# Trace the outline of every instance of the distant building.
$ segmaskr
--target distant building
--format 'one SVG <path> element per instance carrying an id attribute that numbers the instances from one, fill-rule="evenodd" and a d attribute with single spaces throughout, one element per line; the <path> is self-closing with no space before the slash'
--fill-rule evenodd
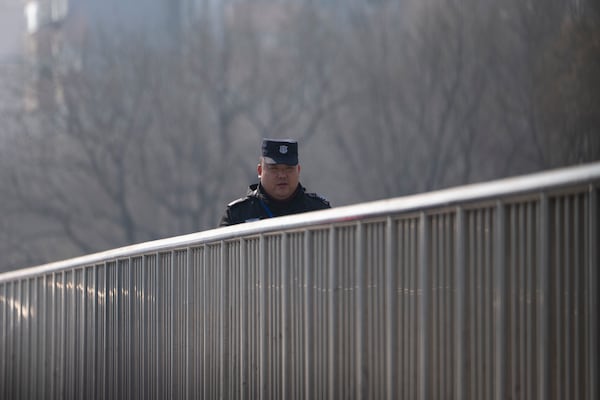
<path id="1" fill-rule="evenodd" d="M 304 3 L 298 0 L 22 0 L 26 28 L 24 52 L 30 77 L 28 86 L 25 90 L 25 105 L 29 109 L 61 107 L 63 90 L 57 78 L 61 72 L 81 68 L 83 64 L 81 52 L 87 35 L 99 31 L 113 35 L 133 33 L 140 34 L 156 45 L 177 49 L 187 29 L 194 24 L 208 22 L 214 34 L 221 38 L 226 29 L 251 29 L 253 33 L 257 33 L 262 45 L 274 48 L 280 38 L 280 31 L 286 28 L 293 15 L 305 4 L 319 5 L 331 17 L 339 17 L 340 4 L 359 3 L 359 0 L 315 0 Z"/>
<path id="2" fill-rule="evenodd" d="M 206 1 L 198 0 L 28 0 L 23 2 L 23 13 L 26 28 L 24 54 L 30 77 L 28 86 L 25 90 L 25 107 L 30 110 L 59 107 L 62 103 L 62 91 L 57 78 L 58 74 L 66 69 L 81 68 L 81 54 L 77 54 L 84 45 L 85 36 L 95 32 L 109 32 L 117 35 L 131 33 L 137 33 L 149 38 L 156 45 L 176 46 L 185 27 Z"/>

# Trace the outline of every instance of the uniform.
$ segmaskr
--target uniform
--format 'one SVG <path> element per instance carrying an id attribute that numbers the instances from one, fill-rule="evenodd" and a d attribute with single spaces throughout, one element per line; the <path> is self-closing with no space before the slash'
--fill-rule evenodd
<path id="1" fill-rule="evenodd" d="M 261 182 L 250 186 L 246 196 L 229 203 L 224 214 L 221 219 L 220 226 L 231 225 L 263 219 L 331 208 L 327 200 L 314 193 L 307 193 L 299 181 L 300 168 L 298 162 L 298 144 L 296 140 L 288 139 L 281 140 L 263 139 L 262 144 L 262 159 L 256 170 Z"/>
<path id="2" fill-rule="evenodd" d="M 221 219 L 220 226 L 226 226 L 263 219 L 325 209 L 331 208 L 330 203 L 322 197 L 314 193 L 307 193 L 302 185 L 299 184 L 297 189 L 291 199 L 284 201 L 278 201 L 271 198 L 265 193 L 260 184 L 255 184 L 250 186 L 246 196 L 229 203 L 224 214 Z"/>

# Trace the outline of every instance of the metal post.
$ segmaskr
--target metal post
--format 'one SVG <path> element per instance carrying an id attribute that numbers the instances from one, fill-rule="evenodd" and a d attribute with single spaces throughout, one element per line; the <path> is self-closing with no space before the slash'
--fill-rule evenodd
<path id="1" fill-rule="evenodd" d="M 429 285 L 429 269 L 430 267 L 428 254 L 429 246 L 429 236 L 428 217 L 425 212 L 421 212 L 419 219 L 419 256 L 418 289 L 419 293 L 418 297 L 419 301 L 418 314 L 418 360 L 419 371 L 418 382 L 418 398 L 422 400 L 429 400 L 429 394 L 430 372 L 429 365 L 429 341 L 430 335 L 429 328 L 430 308 L 429 299 L 431 291 Z"/>
<path id="2" fill-rule="evenodd" d="M 386 384 L 387 400 L 393 400 L 397 398 L 397 389 L 396 374 L 398 338 L 397 337 L 397 313 L 396 274 L 396 241 L 395 220 L 389 215 L 386 221 L 385 265 L 386 271 L 386 284 L 385 288 L 386 294 L 386 319 L 385 323 L 386 335 Z"/>

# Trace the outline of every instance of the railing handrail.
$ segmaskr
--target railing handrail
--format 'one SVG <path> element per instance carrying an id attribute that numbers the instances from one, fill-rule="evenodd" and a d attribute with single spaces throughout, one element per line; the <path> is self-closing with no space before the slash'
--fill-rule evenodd
<path id="1" fill-rule="evenodd" d="M 21 279 L 36 275 L 51 273 L 73 268 L 100 263 L 147 253 L 155 253 L 174 248 L 184 248 L 237 237 L 261 234 L 275 231 L 301 229 L 313 226 L 390 214 L 395 214 L 477 201 L 494 198 L 501 198 L 509 195 L 524 194 L 578 183 L 600 181 L 600 162 L 586 164 L 480 183 L 466 185 L 424 193 L 333 208 L 331 209 L 264 220 L 214 229 L 136 244 L 37 266 L 1 273 L 0 282 Z"/>

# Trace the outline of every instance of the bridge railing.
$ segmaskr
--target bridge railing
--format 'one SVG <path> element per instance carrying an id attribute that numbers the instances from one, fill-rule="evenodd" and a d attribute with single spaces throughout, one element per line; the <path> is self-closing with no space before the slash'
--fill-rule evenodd
<path id="1" fill-rule="evenodd" d="M 129 399 L 229 398 L 492 399 L 598 399 L 598 271 L 600 162 L 588 165 L 417 195 L 255 222 L 131 246 L 0 275 L 0 399 L 124 398 Z"/>

